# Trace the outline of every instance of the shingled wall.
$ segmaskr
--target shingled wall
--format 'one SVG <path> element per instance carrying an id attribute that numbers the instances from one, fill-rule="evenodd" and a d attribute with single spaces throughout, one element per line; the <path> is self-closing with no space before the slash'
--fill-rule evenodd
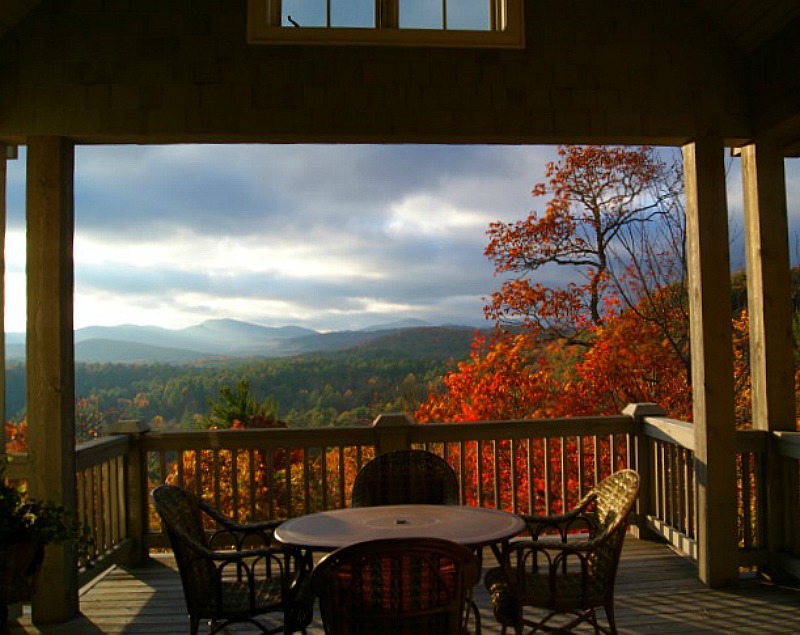
<path id="1" fill-rule="evenodd" d="M 751 135 L 743 62 L 700 15 L 686 14 L 693 4 L 664 0 L 569 0 L 526 2 L 526 47 L 522 50 L 495 50 L 325 46 L 252 46 L 247 44 L 245 0 L 46 0 L 0 43 L 0 140 L 22 142 L 27 134 L 58 134 L 89 142 L 249 141 L 298 142 L 474 142 L 487 143 L 630 142 L 680 143 L 699 133 L 714 132 L 729 138 Z"/>

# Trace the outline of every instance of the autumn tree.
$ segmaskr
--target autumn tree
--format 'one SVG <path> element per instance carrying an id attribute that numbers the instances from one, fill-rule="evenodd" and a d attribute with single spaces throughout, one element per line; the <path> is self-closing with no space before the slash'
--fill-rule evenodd
<path id="1" fill-rule="evenodd" d="M 488 227 L 489 243 L 484 253 L 493 262 L 497 276 L 512 274 L 492 296 L 485 310 L 487 317 L 499 323 L 520 323 L 530 330 L 579 342 L 588 328 L 603 324 L 605 311 L 604 300 L 632 278 L 637 270 L 633 258 L 637 255 L 636 238 L 651 235 L 649 228 L 669 217 L 680 191 L 681 176 L 680 169 L 662 162 L 651 148 L 627 148 L 587 146 L 561 146 L 558 150 L 559 160 L 546 164 L 546 182 L 536 184 L 531 192 L 535 199 L 549 197 L 543 212 L 532 211 L 524 220 L 509 223 L 495 222 Z M 546 270 L 552 272 L 554 266 L 569 268 L 572 281 L 560 286 L 547 286 L 535 280 Z M 651 245 L 650 254 L 660 249 Z M 651 273 L 640 269 L 645 278 Z"/>
<path id="2" fill-rule="evenodd" d="M 664 163 L 651 148 L 613 148 L 560 146 L 559 159 L 546 166 L 546 181 L 533 187 L 534 199 L 548 197 L 544 212 L 531 212 L 524 221 L 490 224 L 486 252 L 499 276 L 509 276 L 485 306 L 486 315 L 499 325 L 494 337 L 444 379 L 444 390 L 434 393 L 416 414 L 424 420 L 460 420 L 478 412 L 480 419 L 487 410 L 474 404 L 492 403 L 491 418 L 530 418 L 613 413 L 630 401 L 654 400 L 669 406 L 676 415 L 689 416 L 691 401 L 685 283 L 685 218 L 681 196 L 682 171 L 677 163 Z M 566 269 L 569 283 L 550 287 L 536 280 L 557 268 Z"/>

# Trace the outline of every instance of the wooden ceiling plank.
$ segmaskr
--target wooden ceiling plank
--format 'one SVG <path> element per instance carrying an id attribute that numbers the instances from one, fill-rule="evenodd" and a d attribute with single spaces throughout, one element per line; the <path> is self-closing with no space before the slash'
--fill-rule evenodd
<path id="1" fill-rule="evenodd" d="M 747 51 L 752 51 L 776 34 L 788 22 L 800 15 L 800 9 L 795 2 L 782 2 L 763 7 L 760 11 L 755 9 L 740 22 L 741 32 L 735 36 Z"/>

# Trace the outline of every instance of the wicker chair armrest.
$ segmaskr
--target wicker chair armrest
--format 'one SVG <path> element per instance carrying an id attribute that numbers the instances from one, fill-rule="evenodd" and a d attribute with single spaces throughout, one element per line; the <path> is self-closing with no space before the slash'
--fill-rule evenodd
<path id="1" fill-rule="evenodd" d="M 237 550 L 216 550 L 210 549 L 193 541 L 187 543 L 192 550 L 197 554 L 212 561 L 219 562 L 236 562 L 256 558 L 268 558 L 277 557 L 284 558 L 286 554 L 284 549 L 280 547 L 268 547 L 255 549 Z"/>
<path id="2" fill-rule="evenodd" d="M 536 552 L 553 554 L 562 552 L 567 553 L 589 552 L 596 548 L 601 543 L 601 539 L 595 538 L 590 538 L 565 542 L 535 540 L 523 538 L 509 542 L 507 553 L 509 556 L 514 555 L 520 557 L 527 553 L 532 553 Z"/>
<path id="3" fill-rule="evenodd" d="M 196 554 L 210 560 L 231 562 L 248 558 L 258 557 L 287 556 L 287 551 L 284 547 L 276 546 L 266 546 L 261 548 L 257 548 L 241 550 L 216 550 L 208 547 L 196 541 L 187 533 L 177 527 L 173 527 L 169 530 L 177 536 L 180 540 Z"/>
<path id="4" fill-rule="evenodd" d="M 258 532 L 272 533 L 283 521 L 277 520 L 273 520 L 249 523 L 236 522 L 225 516 L 212 506 L 202 499 L 198 499 L 198 504 L 204 513 L 208 514 L 216 522 L 224 528 L 230 531 L 234 531 L 243 533 Z"/>
<path id="5" fill-rule="evenodd" d="M 596 495 L 590 494 L 583 498 L 577 506 L 565 513 L 547 516 L 533 515 L 521 515 L 532 538 L 536 539 L 543 535 L 550 533 L 556 534 L 561 537 L 562 542 L 566 542 L 568 534 L 581 529 L 588 530 L 589 534 L 594 534 L 597 524 L 594 515 L 587 511 L 596 499 Z"/>

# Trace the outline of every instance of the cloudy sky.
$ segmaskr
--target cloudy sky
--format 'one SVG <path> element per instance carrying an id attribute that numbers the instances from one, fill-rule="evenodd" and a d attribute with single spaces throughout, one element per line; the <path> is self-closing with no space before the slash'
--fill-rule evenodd
<path id="1" fill-rule="evenodd" d="M 522 219 L 535 205 L 529 190 L 544 177 L 544 164 L 556 156 L 552 147 L 464 146 L 340 146 L 274 145 L 248 146 L 78 147 L 76 153 L 75 325 L 151 324 L 171 328 L 190 326 L 211 318 L 233 318 L 270 326 L 296 324 L 320 330 L 356 329 L 406 318 L 419 318 L 434 324 L 482 324 L 484 298 L 500 285 L 483 253 L 489 221 Z M 24 151 L 8 165 L 8 197 L 6 331 L 24 331 Z M 788 162 L 790 212 L 794 216 L 800 197 L 800 165 Z M 741 208 L 736 162 L 732 167 L 730 206 L 735 219 Z"/>

